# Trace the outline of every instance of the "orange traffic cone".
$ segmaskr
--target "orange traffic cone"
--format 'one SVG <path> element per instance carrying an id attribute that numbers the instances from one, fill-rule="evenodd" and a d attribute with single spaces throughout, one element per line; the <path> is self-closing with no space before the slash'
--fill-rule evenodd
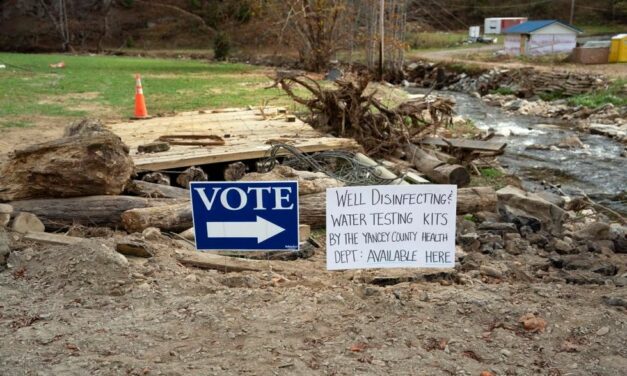
<path id="1" fill-rule="evenodd" d="M 135 79 L 136 77 L 136 83 L 135 106 L 135 111 L 134 118 L 140 119 L 149 117 L 147 111 L 141 82 L 141 78 L 139 74 L 136 74 Z"/>

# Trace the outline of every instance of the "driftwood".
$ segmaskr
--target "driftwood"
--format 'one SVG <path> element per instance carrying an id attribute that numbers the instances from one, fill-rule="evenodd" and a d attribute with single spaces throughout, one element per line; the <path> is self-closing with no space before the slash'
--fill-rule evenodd
<path id="1" fill-rule="evenodd" d="M 246 173 L 247 166 L 243 162 L 239 161 L 239 162 L 230 163 L 225 169 L 223 175 L 225 181 L 236 181 L 241 179 Z"/>
<path id="2" fill-rule="evenodd" d="M 296 170 L 290 167 L 282 165 L 278 165 L 268 173 L 250 173 L 245 175 L 240 181 L 298 181 L 299 195 L 304 195 L 326 191 L 326 188 L 340 187 L 345 185 L 343 183 L 320 172 L 313 172 Z"/>
<path id="3" fill-rule="evenodd" d="M 366 154 L 383 156 L 394 155 L 398 149 L 408 144 L 417 142 L 426 135 L 434 132 L 436 127 L 451 120 L 452 104 L 449 100 L 437 99 L 431 103 L 424 99 L 402 103 L 394 108 L 390 108 L 374 97 L 375 92 L 365 93 L 371 78 L 367 75 L 356 76 L 351 79 L 341 79 L 334 82 L 336 89 L 324 89 L 312 78 L 282 71 L 275 79 L 275 84 L 285 91 L 292 99 L 308 108 L 311 114 L 305 121 L 325 133 L 330 133 L 336 136 L 353 138 L 364 147 Z M 309 92 L 310 96 L 299 96 L 294 90 L 293 85 L 300 86 Z"/>
<path id="4" fill-rule="evenodd" d="M 67 228 L 73 225 L 117 227 L 122 226 L 121 214 L 130 209 L 170 204 L 179 201 L 171 199 L 152 199 L 129 196 L 104 196 L 93 196 L 73 198 L 49 199 L 39 199 L 16 201 L 10 203 L 16 212 L 29 212 L 38 216 L 48 230 L 53 230 Z"/>
<path id="5" fill-rule="evenodd" d="M 454 184 L 461 188 L 470 182 L 470 175 L 466 168 L 460 165 L 449 165 L 424 151 L 414 145 L 407 145 L 405 149 L 406 151 L 407 157 L 417 169 L 423 173 L 433 182 L 443 184 Z"/>
<path id="6" fill-rule="evenodd" d="M 116 195 L 122 192 L 134 169 L 133 161 L 129 155 L 129 149 L 118 136 L 107 130 L 98 128 L 98 123 L 90 122 L 84 127 L 79 124 L 66 131 L 67 136 L 53 141 L 34 145 L 13 152 L 0 168 L 0 201 L 7 201 L 47 197 L 74 197 L 92 195 Z"/>
<path id="7" fill-rule="evenodd" d="M 125 192 L 136 196 L 154 198 L 165 198 L 190 199 L 190 193 L 188 189 L 180 188 L 161 184 L 157 184 L 139 180 L 132 180 L 126 187 Z"/>
<path id="8" fill-rule="evenodd" d="M 211 269 L 226 272 L 249 271 L 265 271 L 269 270 L 282 271 L 286 269 L 276 262 L 271 263 L 266 260 L 255 260 L 225 256 L 204 252 L 185 252 L 177 256 L 177 260 L 182 264 L 187 266 L 191 266 L 204 269 Z"/>
<path id="9" fill-rule="evenodd" d="M 202 169 L 198 167 L 192 166 L 187 169 L 180 174 L 179 175 L 176 180 L 177 184 L 182 187 L 189 188 L 189 183 L 195 181 L 208 181 L 208 176 Z"/>
<path id="10" fill-rule="evenodd" d="M 185 202 L 183 203 L 154 207 L 149 207 L 133 209 L 127 211 L 121 214 L 122 222 L 124 227 L 129 233 L 140 232 L 149 227 L 155 227 L 165 231 L 178 232 L 183 231 L 193 226 L 191 202 Z"/>
<path id="11" fill-rule="evenodd" d="M 312 228 L 322 228 L 326 226 L 326 192 L 320 192 L 322 193 L 317 193 L 299 196 L 299 215 L 300 223 L 309 225 Z"/>
<path id="12" fill-rule="evenodd" d="M 473 187 L 471 188 L 462 188 L 457 190 L 457 214 L 464 214 L 475 213 L 481 211 L 495 212 L 497 200 L 495 191 L 490 187 Z M 309 225 L 313 228 L 323 228 L 326 224 L 326 192 L 312 194 L 299 196 L 299 203 L 300 223 Z"/>
<path id="13" fill-rule="evenodd" d="M 171 185 L 171 181 L 170 176 L 164 173 L 158 172 L 151 172 L 146 174 L 142 177 L 142 181 L 163 185 L 167 185 L 167 186 Z"/>

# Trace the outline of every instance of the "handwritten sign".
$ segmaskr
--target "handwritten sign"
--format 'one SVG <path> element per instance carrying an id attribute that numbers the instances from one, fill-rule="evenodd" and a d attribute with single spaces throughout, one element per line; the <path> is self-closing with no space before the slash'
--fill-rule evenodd
<path id="1" fill-rule="evenodd" d="M 382 186 L 347 187 L 327 189 L 326 218 L 326 228 L 327 270 L 370 268 L 415 268 L 420 267 L 443 268 L 453 267 L 455 258 L 455 230 L 457 187 L 453 185 L 388 185 Z"/>

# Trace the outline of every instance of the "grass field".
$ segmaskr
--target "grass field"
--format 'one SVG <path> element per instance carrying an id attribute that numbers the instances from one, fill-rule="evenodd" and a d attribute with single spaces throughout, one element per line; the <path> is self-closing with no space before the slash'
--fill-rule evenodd
<path id="1" fill-rule="evenodd" d="M 107 120 L 127 118 L 133 114 L 134 102 L 134 73 L 141 73 L 148 111 L 151 115 L 188 110 L 256 105 L 269 100 L 269 105 L 285 105 L 291 103 L 290 99 L 277 89 L 265 89 L 272 81 L 266 76 L 272 72 L 262 68 L 241 64 L 211 63 L 195 60 L 156 59 L 106 56 L 75 56 L 65 55 L 0 53 L 0 64 L 5 64 L 6 68 L 0 70 L 0 128 L 30 126 L 43 121 L 58 120 L 68 121 L 83 117 L 97 117 Z M 67 66 L 62 69 L 49 68 L 49 64 L 64 61 Z"/>

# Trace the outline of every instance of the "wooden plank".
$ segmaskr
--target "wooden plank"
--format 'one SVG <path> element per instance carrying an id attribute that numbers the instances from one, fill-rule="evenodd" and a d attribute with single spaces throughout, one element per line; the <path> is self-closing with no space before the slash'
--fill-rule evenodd
<path id="1" fill-rule="evenodd" d="M 136 168 L 141 171 L 167 170 L 167 169 L 225 162 L 239 161 L 243 160 L 264 158 L 270 148 L 270 145 L 261 146 L 257 144 L 230 149 L 228 148 L 220 150 L 216 147 L 209 150 L 190 149 L 182 153 L 173 153 L 167 152 L 156 155 L 138 155 L 133 157 Z M 350 139 L 328 138 L 323 138 L 301 143 L 297 142 L 292 145 L 306 153 L 338 149 L 356 150 L 360 147 L 355 141 Z M 282 152 L 278 155 L 283 155 L 286 153 Z"/>
<path id="2" fill-rule="evenodd" d="M 84 240 L 83 238 L 75 237 L 59 234 L 40 232 L 28 232 L 23 238 L 23 239 L 42 243 L 60 245 L 73 245 L 78 243 Z"/>
<path id="3" fill-rule="evenodd" d="M 484 151 L 502 151 L 508 144 L 504 142 L 488 141 L 473 140 L 461 139 L 448 139 L 447 138 L 445 142 L 444 139 L 437 137 L 427 137 L 421 141 L 422 144 L 426 144 L 431 145 L 444 147 L 451 146 L 455 148 Z"/>
<path id="4" fill-rule="evenodd" d="M 273 119 L 265 120 L 258 109 L 228 109 L 215 113 L 209 110 L 184 113 L 180 115 L 114 124 L 107 126 L 114 132 L 131 148 L 131 154 L 138 171 L 160 170 L 198 165 L 263 158 L 270 148 L 269 140 L 276 140 L 293 145 L 305 152 L 314 152 L 337 149 L 359 150 L 359 146 L 354 140 L 325 137 L 308 125 L 297 119 L 292 124 L 282 119 Z M 216 135 L 224 138 L 225 145 L 204 147 L 188 145 L 173 145 L 169 151 L 151 154 L 138 154 L 136 150 L 138 146 L 155 140 L 164 135 Z M 279 109 L 268 107 L 263 109 L 266 116 L 278 113 Z"/>
<path id="5" fill-rule="evenodd" d="M 177 260 L 184 265 L 196 267 L 204 269 L 212 269 L 224 272 L 253 271 L 266 271 L 270 270 L 277 271 L 283 271 L 284 268 L 273 262 L 223 256 L 205 252 L 183 252 L 177 256 Z"/>

